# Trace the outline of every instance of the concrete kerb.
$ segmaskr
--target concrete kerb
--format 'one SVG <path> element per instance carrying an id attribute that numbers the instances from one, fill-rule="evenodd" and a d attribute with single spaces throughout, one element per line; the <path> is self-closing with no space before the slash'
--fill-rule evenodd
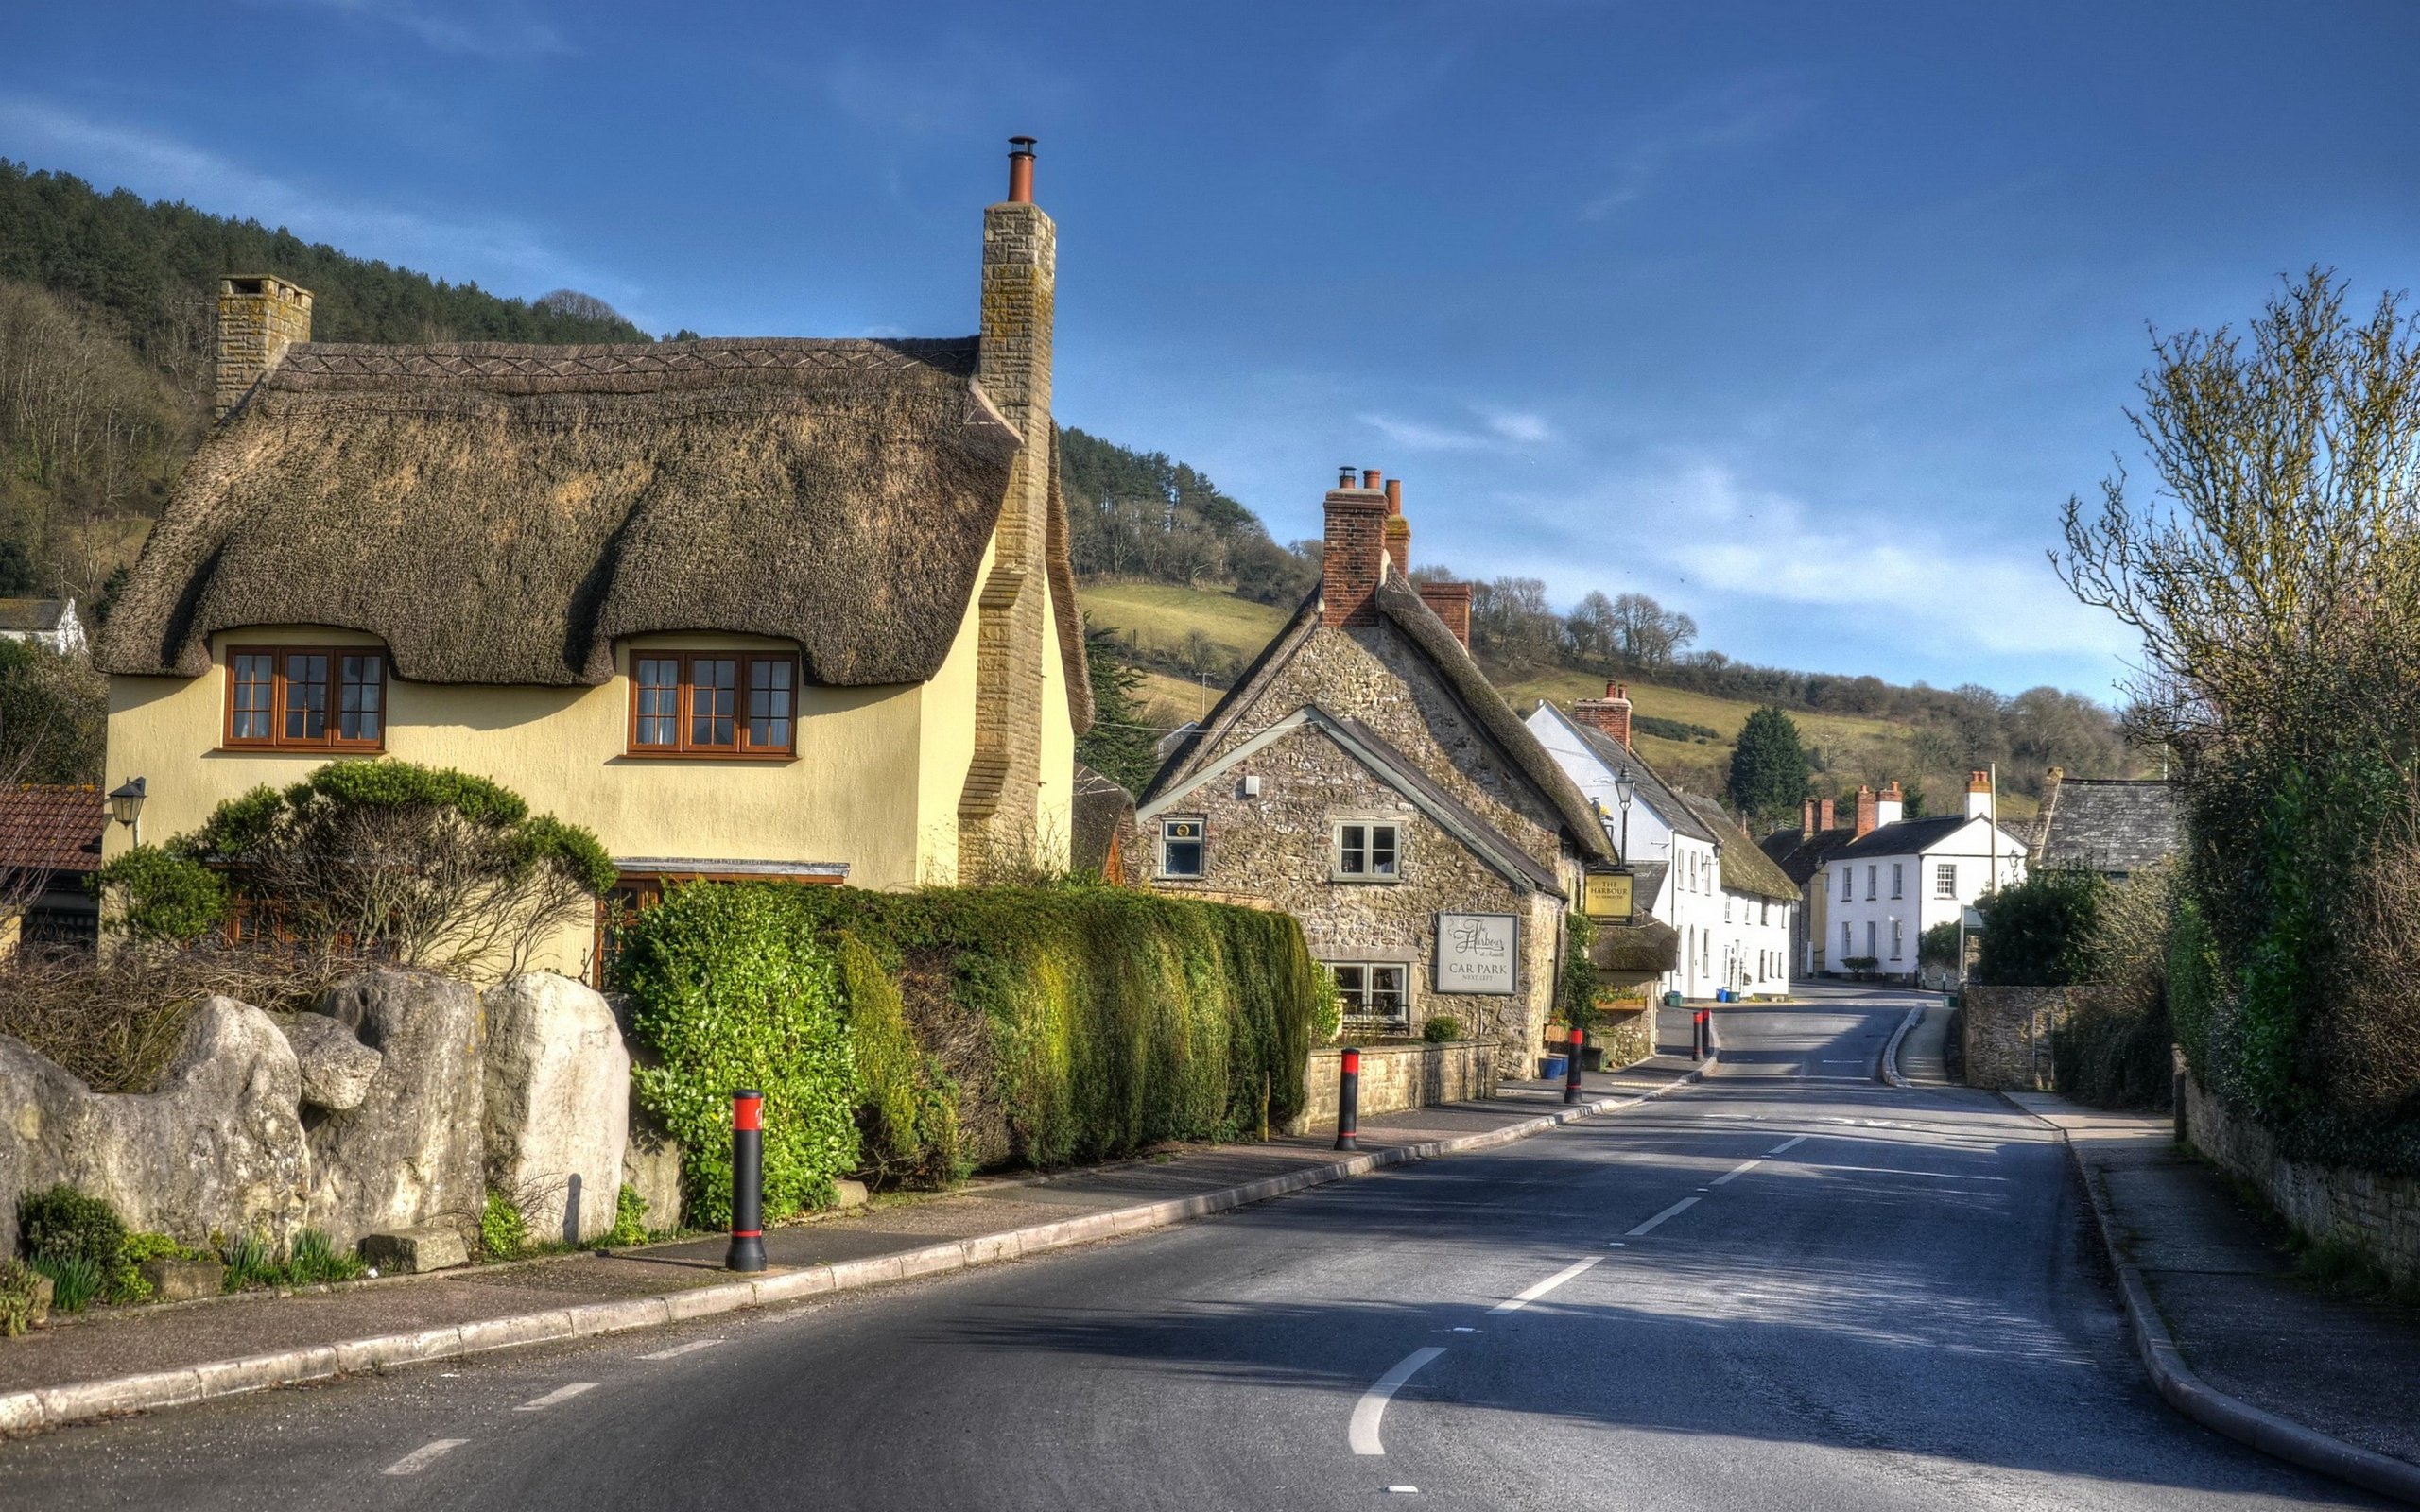
<path id="1" fill-rule="evenodd" d="M 1510 1143 L 1585 1117 L 1636 1106 L 1700 1080 L 1714 1062 L 1645 1093 L 1596 1099 L 1489 1131 L 1374 1150 L 1222 1190 L 1062 1220 L 871 1259 L 776 1271 L 752 1280 L 727 1282 L 650 1297 L 560 1308 L 417 1332 L 277 1351 L 176 1369 L 0 1395 L 0 1436 L 265 1389 L 527 1346 L 632 1331 L 977 1266 L 1164 1228 L 1394 1166 Z"/>
<path id="2" fill-rule="evenodd" d="M 1927 1005 L 1920 1005 L 1910 1009 L 1889 1041 L 1881 1060 L 1881 1068 L 1886 1081 L 1894 1088 L 1909 1089 L 1913 1086 L 1899 1069 L 1899 1056 L 1903 1042 L 1914 1027 L 1922 1021 Z"/>
<path id="3" fill-rule="evenodd" d="M 2122 1253 L 2105 1200 L 2067 1130 L 2009 1098 L 2004 1100 L 2057 1133 L 2086 1195 L 2096 1229 L 2115 1274 L 2140 1360 L 2162 1399 L 2183 1415 L 2211 1430 L 2287 1462 L 2420 1507 L 2420 1467 L 2358 1446 L 2265 1411 L 2211 1386 L 2191 1370 L 2160 1314 L 2140 1272 Z"/>

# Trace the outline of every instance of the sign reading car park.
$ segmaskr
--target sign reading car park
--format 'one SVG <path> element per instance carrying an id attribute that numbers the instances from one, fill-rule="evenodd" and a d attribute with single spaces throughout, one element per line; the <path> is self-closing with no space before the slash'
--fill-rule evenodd
<path id="1" fill-rule="evenodd" d="M 1515 991 L 1517 962 L 1517 916 L 1494 914 L 1440 914 L 1437 918 L 1437 939 L 1435 954 L 1435 990 L 1441 993 L 1511 995 Z"/>

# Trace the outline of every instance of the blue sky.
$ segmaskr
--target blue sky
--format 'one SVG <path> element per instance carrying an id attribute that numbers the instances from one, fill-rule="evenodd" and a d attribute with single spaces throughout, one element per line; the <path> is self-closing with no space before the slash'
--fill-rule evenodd
<path id="1" fill-rule="evenodd" d="M 1317 533 L 1319 492 L 1344 462 L 1404 477 L 1417 559 L 1546 579 L 1555 599 L 1639 589 L 1696 616 L 1704 644 L 1751 661 L 2014 690 L 2043 681 L 2110 696 L 2127 639 L 2067 597 L 2043 560 L 2063 498 L 2090 489 L 2131 440 L 2121 412 L 2147 355 L 2146 331 L 2242 320 L 2286 271 L 2333 265 L 2362 298 L 2412 285 L 2419 254 L 2420 8 L 2405 4 L 1304 4 L 1201 7 L 450 4 L 450 0 L 123 1 L 12 7 L 0 19 L 0 155 L 267 222 L 362 253 L 527 297 L 567 284 L 604 297 L 651 329 L 725 334 L 960 334 L 973 329 L 979 208 L 1000 192 L 1007 134 L 1040 136 L 1039 196 L 1062 230 L 1057 408 L 1062 421 L 1194 462 L 1289 538 Z"/>

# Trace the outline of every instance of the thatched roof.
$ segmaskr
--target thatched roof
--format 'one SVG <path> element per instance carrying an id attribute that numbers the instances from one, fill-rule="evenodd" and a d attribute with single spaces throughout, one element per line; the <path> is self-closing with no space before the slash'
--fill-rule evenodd
<path id="1" fill-rule="evenodd" d="M 1589 948 L 1590 960 L 1600 971 L 1648 978 L 1659 976 L 1675 969 L 1679 963 L 1681 937 L 1671 926 L 1642 915 L 1631 924 L 1598 924 Z"/>
<path id="2" fill-rule="evenodd" d="M 614 638 L 659 630 L 754 633 L 799 643 L 809 679 L 840 686 L 921 681 L 937 670 L 957 633 L 1021 441 L 975 384 L 976 340 L 723 340 L 587 347 L 297 345 L 213 435 L 187 469 L 110 621 L 97 660 L 111 673 L 199 676 L 214 631 L 269 623 L 362 629 L 385 640 L 399 676 L 436 682 L 575 685 L 609 680 Z"/>

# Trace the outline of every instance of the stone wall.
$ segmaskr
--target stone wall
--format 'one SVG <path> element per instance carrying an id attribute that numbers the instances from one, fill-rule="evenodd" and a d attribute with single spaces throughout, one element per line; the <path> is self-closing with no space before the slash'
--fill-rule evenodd
<path id="1" fill-rule="evenodd" d="M 2049 1091 L 2053 1085 L 2050 1037 L 2066 1021 L 2074 988 L 2055 987 L 1968 987 L 1962 997 L 1962 1038 L 1967 1084 L 1975 1087 Z"/>
<path id="2" fill-rule="evenodd" d="M 2184 1078 L 2186 1129 L 2191 1145 L 2221 1168 L 2257 1188 L 2298 1232 L 2312 1241 L 2333 1236 L 2355 1241 L 2392 1275 L 2406 1284 L 2420 1282 L 2420 1179 L 2383 1176 L 2351 1168 L 2299 1163 L 2279 1154 L 2273 1137 L 2254 1121 L 2203 1090 L 2187 1072 Z"/>
<path id="3" fill-rule="evenodd" d="M 1590 1032 L 1590 1043 L 1603 1049 L 1602 1064 L 1609 1071 L 1648 1057 L 1654 1053 L 1653 1038 L 1654 1017 L 1652 1010 L 1646 1008 L 1613 1009 L 1600 1007 L 1596 1025 Z"/>
<path id="4" fill-rule="evenodd" d="M 1491 1096 L 1496 1089 L 1494 1044 L 1478 1040 L 1374 1046 L 1362 1048 L 1358 1112 L 1366 1116 Z M 1333 1130 L 1337 1119 L 1341 1051 L 1338 1046 L 1313 1049 L 1306 1073 L 1305 1111 L 1285 1127 L 1291 1134 Z"/>

